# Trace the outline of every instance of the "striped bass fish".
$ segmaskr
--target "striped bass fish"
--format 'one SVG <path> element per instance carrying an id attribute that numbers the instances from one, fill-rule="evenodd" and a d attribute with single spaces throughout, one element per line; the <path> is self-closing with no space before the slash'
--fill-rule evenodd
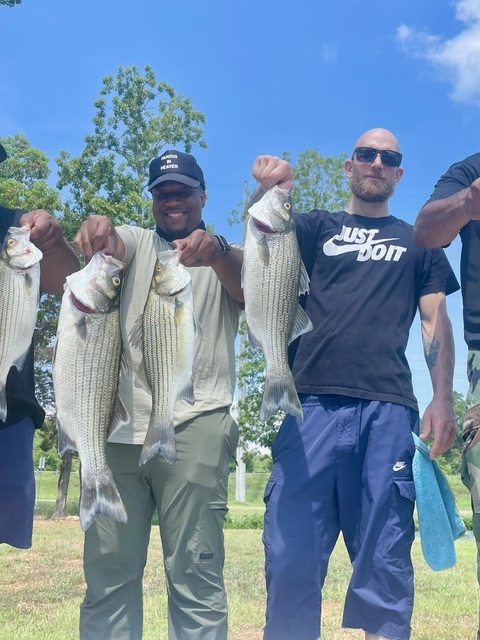
<path id="1" fill-rule="evenodd" d="M 245 228 L 242 280 L 245 302 L 245 314 L 250 344 L 262 349 L 266 363 L 266 377 L 259 419 L 264 421 L 280 409 L 302 420 L 303 413 L 288 362 L 288 344 L 314 327 L 298 301 L 299 295 L 309 291 L 309 278 L 300 256 L 292 214 L 290 192 L 275 186 L 249 208 Z"/>
<path id="2" fill-rule="evenodd" d="M 1 334 L 0 349 L 0 420 L 5 421 L 7 416 L 6 382 L 10 367 L 15 366 L 18 371 L 22 370 L 27 355 L 30 347 L 36 323 L 40 293 L 40 261 L 44 255 L 30 240 L 30 227 L 9 227 L 5 237 L 0 258 L 0 330 Z"/>
<path id="3" fill-rule="evenodd" d="M 180 262 L 180 251 L 176 250 L 157 252 L 157 259 L 143 315 L 135 324 L 129 337 L 131 345 L 143 351 L 143 358 L 137 374 L 135 384 L 150 393 L 152 397 L 152 410 L 147 433 L 140 456 L 139 465 L 143 464 L 159 452 L 168 463 L 176 462 L 176 450 L 174 428 L 174 409 L 176 401 L 181 398 L 193 405 L 194 395 L 192 372 L 195 350 L 196 322 L 193 309 L 193 296 L 191 278 L 188 272 Z"/>
<path id="4" fill-rule="evenodd" d="M 87 530 L 98 513 L 104 514 L 120 522 L 127 522 L 127 515 L 106 459 L 106 442 L 115 429 L 129 422 L 129 415 L 117 394 L 121 363 L 122 345 L 120 329 L 119 302 L 124 264 L 101 252 L 97 252 L 83 269 L 68 276 L 60 310 L 53 366 L 53 376 L 60 457 L 68 450 L 78 450 L 81 463 L 81 482 L 80 524 L 83 530 Z"/>

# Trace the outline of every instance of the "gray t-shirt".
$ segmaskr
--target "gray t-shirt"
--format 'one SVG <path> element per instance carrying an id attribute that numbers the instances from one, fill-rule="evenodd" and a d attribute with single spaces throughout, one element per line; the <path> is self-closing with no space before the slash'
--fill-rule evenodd
<path id="1" fill-rule="evenodd" d="M 192 281 L 195 313 L 204 337 L 197 340 L 193 372 L 195 399 L 195 404 L 191 405 L 182 400 L 177 402 L 175 410 L 175 422 L 176 426 L 206 411 L 231 406 L 235 385 L 235 341 L 241 309 L 221 284 L 211 267 L 188 268 Z M 117 431 L 110 438 L 111 442 L 142 445 L 148 428 L 152 403 L 150 395 L 143 389 L 135 386 L 135 378 L 143 354 L 129 343 L 129 335 L 144 309 L 156 260 L 156 252 L 172 249 L 170 245 L 153 231 L 126 225 L 116 228 L 125 246 L 125 259 L 126 268 L 120 308 L 122 335 L 128 365 L 126 375 L 121 376 L 119 394 L 131 417 L 130 423 Z"/>

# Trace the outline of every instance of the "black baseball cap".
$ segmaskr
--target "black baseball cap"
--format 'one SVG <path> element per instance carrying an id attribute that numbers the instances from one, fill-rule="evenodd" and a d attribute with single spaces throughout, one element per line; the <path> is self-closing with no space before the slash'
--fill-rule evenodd
<path id="1" fill-rule="evenodd" d="M 0 163 L 6 160 L 7 156 L 7 153 L 4 147 L 0 144 Z"/>
<path id="2" fill-rule="evenodd" d="M 202 171 L 193 155 L 175 150 L 169 150 L 164 152 L 161 156 L 151 161 L 149 168 L 149 179 L 148 188 L 149 190 L 161 183 L 167 181 L 173 181 L 181 183 L 191 187 L 196 187 L 201 186 L 205 191 L 205 181 Z"/>

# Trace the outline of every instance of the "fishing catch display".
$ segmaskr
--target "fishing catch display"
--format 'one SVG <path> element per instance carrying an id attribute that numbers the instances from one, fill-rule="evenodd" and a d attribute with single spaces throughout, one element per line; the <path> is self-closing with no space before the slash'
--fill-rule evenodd
<path id="1" fill-rule="evenodd" d="M 18 371 L 22 369 L 30 347 L 36 323 L 40 293 L 40 261 L 43 256 L 41 251 L 30 241 L 30 227 L 9 227 L 5 237 L 0 258 L 0 330 L 2 338 L 0 342 L 0 420 L 5 421 L 7 417 L 6 382 L 11 367 L 15 366 Z"/>
<path id="2" fill-rule="evenodd" d="M 281 410 L 302 420 L 303 413 L 288 362 L 288 345 L 295 339 L 313 328 L 310 320 L 298 301 L 300 295 L 309 291 L 309 278 L 301 258 L 292 215 L 290 192 L 275 185 L 249 208 L 245 226 L 244 255 L 242 282 L 245 301 L 245 314 L 250 344 L 263 350 L 266 366 L 266 379 L 260 411 L 260 418 L 263 422 Z"/>
<path id="3" fill-rule="evenodd" d="M 80 523 L 83 530 L 87 530 L 96 515 L 102 513 L 120 522 L 126 522 L 127 515 L 106 460 L 106 442 L 115 429 L 129 421 L 129 416 L 117 393 L 120 371 L 122 348 L 120 328 L 119 304 L 123 270 L 123 264 L 110 256 L 97 252 L 83 269 L 68 276 L 61 305 L 53 365 L 53 376 L 60 457 L 69 449 L 78 451 L 81 463 L 81 484 Z"/>

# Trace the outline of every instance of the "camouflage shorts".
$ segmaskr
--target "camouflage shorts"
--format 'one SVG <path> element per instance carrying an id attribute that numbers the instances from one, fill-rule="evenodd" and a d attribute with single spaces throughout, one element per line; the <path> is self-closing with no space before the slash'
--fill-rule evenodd
<path id="1" fill-rule="evenodd" d="M 467 374 L 469 385 L 466 398 L 466 413 L 464 419 L 462 435 L 464 441 L 464 445 L 461 474 L 463 483 L 470 489 L 472 496 L 472 505 L 475 514 L 480 514 L 480 351 L 469 350 L 467 361 Z"/>

